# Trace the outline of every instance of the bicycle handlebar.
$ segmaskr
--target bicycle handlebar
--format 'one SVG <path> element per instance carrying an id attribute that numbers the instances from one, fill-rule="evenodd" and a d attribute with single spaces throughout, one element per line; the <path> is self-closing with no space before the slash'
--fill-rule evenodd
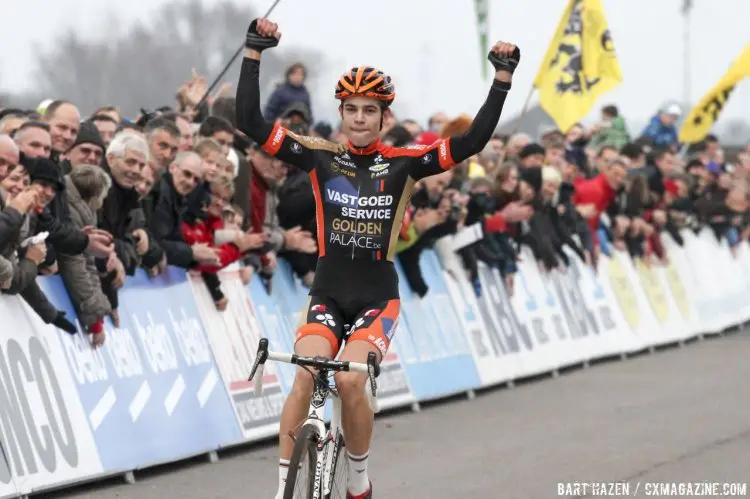
<path id="1" fill-rule="evenodd" d="M 377 361 L 377 355 L 373 352 L 369 352 L 367 363 L 334 360 L 320 357 L 305 357 L 287 353 L 273 352 L 268 350 L 269 343 L 267 338 L 262 338 L 259 343 L 257 355 L 248 380 L 252 381 L 257 378 L 254 384 L 254 392 L 257 397 L 262 396 L 263 375 L 265 363 L 268 359 L 282 362 L 336 372 L 358 372 L 368 374 L 370 389 L 366 391 L 371 408 L 376 414 L 379 410 L 377 399 L 377 388 L 376 379 L 380 373 L 380 367 Z"/>

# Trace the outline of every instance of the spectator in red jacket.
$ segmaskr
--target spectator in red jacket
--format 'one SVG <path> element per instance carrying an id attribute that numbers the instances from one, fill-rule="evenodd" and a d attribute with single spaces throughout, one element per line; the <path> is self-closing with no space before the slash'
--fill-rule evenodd
<path id="1" fill-rule="evenodd" d="M 600 217 L 614 200 L 617 193 L 622 186 L 627 174 L 627 167 L 625 162 L 618 158 L 612 161 L 607 166 L 599 166 L 604 169 L 600 174 L 591 179 L 578 182 L 575 187 L 576 191 L 573 197 L 573 202 L 578 210 L 586 220 L 591 230 L 595 245 L 598 249 L 597 231 Z"/>

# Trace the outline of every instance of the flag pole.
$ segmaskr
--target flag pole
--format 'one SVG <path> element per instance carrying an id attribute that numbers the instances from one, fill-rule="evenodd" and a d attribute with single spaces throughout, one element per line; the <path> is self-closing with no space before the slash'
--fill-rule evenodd
<path id="1" fill-rule="evenodd" d="M 198 103 L 194 108 L 197 109 L 206 101 L 210 94 L 245 48 L 245 42 L 244 39 L 242 43 L 228 61 L 225 66 L 213 81 Z M 263 17 L 267 19 L 281 0 L 276 0 L 271 6 Z"/>

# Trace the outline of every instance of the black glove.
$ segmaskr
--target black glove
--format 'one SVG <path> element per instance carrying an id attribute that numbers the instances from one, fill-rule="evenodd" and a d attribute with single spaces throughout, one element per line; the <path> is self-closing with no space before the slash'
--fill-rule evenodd
<path id="1" fill-rule="evenodd" d="M 276 37 L 261 36 L 257 31 L 257 18 L 250 23 L 247 32 L 245 46 L 247 48 L 261 52 L 266 49 L 274 47 L 278 45 L 279 41 Z"/>
<path id="2" fill-rule="evenodd" d="M 500 56 L 491 50 L 488 55 L 488 59 L 492 64 L 496 71 L 509 71 L 512 75 L 520 61 L 521 53 L 520 55 L 520 50 L 517 46 L 510 56 Z"/>
<path id="3" fill-rule="evenodd" d="M 72 335 L 76 334 L 78 331 L 75 325 L 69 321 L 65 317 L 66 313 L 62 311 L 58 311 L 56 318 L 51 323 L 60 329 L 61 329 Z"/>

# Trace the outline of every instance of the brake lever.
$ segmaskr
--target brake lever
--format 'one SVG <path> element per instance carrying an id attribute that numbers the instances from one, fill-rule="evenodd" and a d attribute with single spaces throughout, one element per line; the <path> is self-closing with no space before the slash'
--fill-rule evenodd
<path id="1" fill-rule="evenodd" d="M 265 338 L 261 338 L 259 342 L 258 350 L 254 364 L 250 374 L 247 381 L 252 381 L 254 377 L 259 366 L 265 363 L 268 359 L 268 351 L 269 341 Z"/>
<path id="2" fill-rule="evenodd" d="M 379 406 L 377 398 L 377 386 L 376 379 L 380 373 L 380 367 L 377 362 L 377 358 L 375 352 L 369 352 L 367 361 L 368 369 L 368 375 L 370 383 L 370 388 L 368 396 L 370 405 L 374 413 L 379 412 Z"/>

